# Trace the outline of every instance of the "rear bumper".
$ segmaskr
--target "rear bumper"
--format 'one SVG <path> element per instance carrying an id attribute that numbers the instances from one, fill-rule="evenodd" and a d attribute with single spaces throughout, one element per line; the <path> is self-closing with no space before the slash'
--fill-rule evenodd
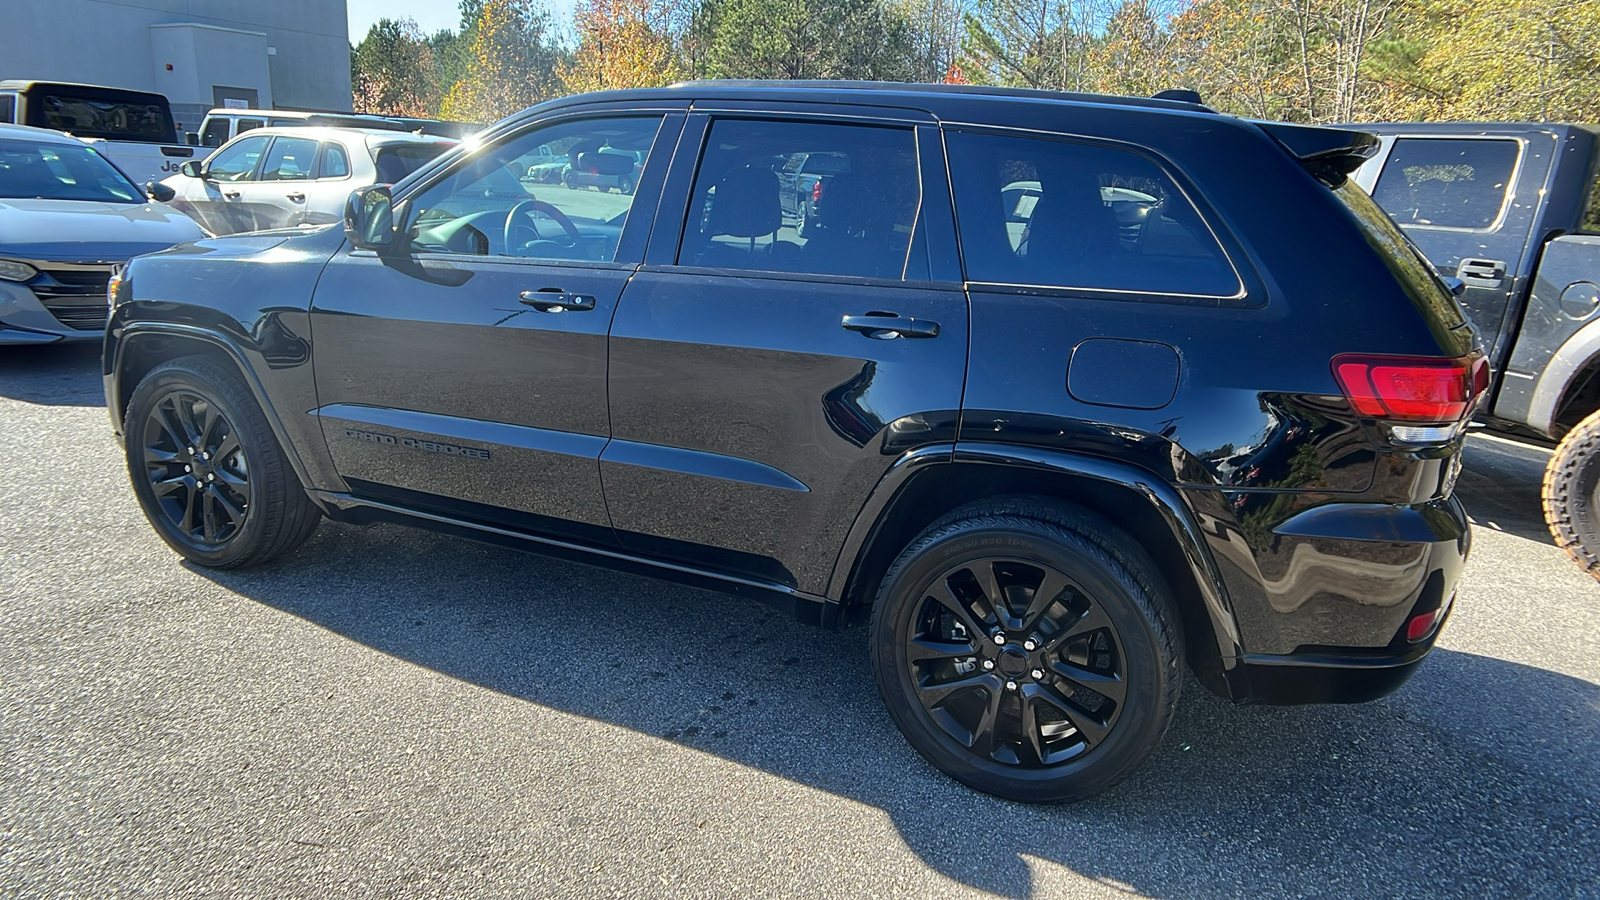
<path id="1" fill-rule="evenodd" d="M 1238 636 L 1236 655 L 1224 660 L 1227 695 L 1239 702 L 1279 704 L 1367 701 L 1385 695 L 1402 685 L 1422 662 L 1436 637 L 1437 627 L 1414 642 L 1407 638 L 1408 625 L 1419 616 L 1449 611 L 1470 550 L 1471 530 L 1463 506 L 1454 498 L 1413 505 L 1327 501 L 1325 496 L 1281 494 L 1258 497 L 1243 505 L 1221 494 L 1186 491 L 1227 591 Z"/>
<path id="2" fill-rule="evenodd" d="M 1242 668 L 1246 702 L 1269 705 L 1286 705 L 1332 703 L 1364 703 L 1384 697 L 1401 687 L 1420 667 L 1433 647 L 1443 623 L 1425 640 L 1396 650 L 1373 653 L 1331 649 L 1309 650 L 1281 656 L 1257 655 L 1244 657 Z"/>

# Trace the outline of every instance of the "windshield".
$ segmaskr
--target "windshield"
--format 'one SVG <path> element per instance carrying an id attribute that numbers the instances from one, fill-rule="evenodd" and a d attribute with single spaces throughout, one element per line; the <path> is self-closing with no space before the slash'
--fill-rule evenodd
<path id="1" fill-rule="evenodd" d="M 175 127 L 165 104 L 154 100 L 149 102 L 113 95 L 96 96 L 68 91 L 54 91 L 47 93 L 36 90 L 30 93 L 28 103 L 28 125 L 68 132 L 77 137 L 140 142 L 175 143 Z"/>
<path id="2" fill-rule="evenodd" d="M 452 146 L 448 143 L 430 143 L 382 147 L 377 151 L 375 162 L 379 183 L 397 183 Z"/>
<path id="3" fill-rule="evenodd" d="M 141 191 L 89 146 L 37 142 L 0 138 L 0 198 L 70 200 L 141 204 L 145 199 Z"/>

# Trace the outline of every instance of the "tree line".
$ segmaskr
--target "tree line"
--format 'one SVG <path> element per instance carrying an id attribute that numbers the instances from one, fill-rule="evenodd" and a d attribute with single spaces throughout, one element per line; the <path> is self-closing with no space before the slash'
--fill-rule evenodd
<path id="1" fill-rule="evenodd" d="M 542 0 L 460 0 L 460 28 L 425 35 L 412 20 L 380 19 L 351 51 L 356 111 L 489 122 L 552 97 L 583 91 L 658 86 L 696 78 L 843 79 L 966 83 L 1140 95 L 1178 87 L 1198 91 L 1209 106 L 1249 117 L 1313 123 L 1397 120 L 1600 120 L 1600 2 L 1557 0 L 579 0 L 570 17 L 558 18 Z"/>

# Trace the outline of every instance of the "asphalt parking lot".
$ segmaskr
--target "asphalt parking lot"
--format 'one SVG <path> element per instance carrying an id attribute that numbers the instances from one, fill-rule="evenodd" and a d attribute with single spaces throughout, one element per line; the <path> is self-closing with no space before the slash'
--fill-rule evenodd
<path id="1" fill-rule="evenodd" d="M 1155 759 L 1112 794 L 1068 808 L 1036 808 L 993 800 L 950 783 L 913 753 L 883 713 L 870 680 L 863 630 L 832 634 L 792 624 L 753 602 L 400 528 L 328 526 L 292 557 L 254 571 L 218 574 L 182 564 L 147 528 L 132 499 L 101 403 L 97 348 L 0 348 L 0 897 L 1068 896 L 1600 896 L 1600 588 L 1551 544 L 1538 512 L 1542 452 L 1486 437 L 1473 438 L 1460 490 L 1477 525 L 1474 553 L 1456 610 L 1429 665 L 1395 696 L 1362 707 L 1234 708 L 1189 682 L 1179 717 Z"/>

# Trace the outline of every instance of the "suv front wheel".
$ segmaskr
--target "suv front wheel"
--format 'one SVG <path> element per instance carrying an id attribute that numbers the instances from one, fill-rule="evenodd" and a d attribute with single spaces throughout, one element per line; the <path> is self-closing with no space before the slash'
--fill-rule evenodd
<path id="1" fill-rule="evenodd" d="M 310 502 L 254 398 L 233 368 L 205 357 L 188 357 L 162 363 L 147 374 L 132 394 L 124 422 L 127 465 L 135 494 L 153 528 L 176 551 L 196 564 L 219 568 L 236 568 L 262 563 L 295 548 L 310 536 L 320 520 L 320 511 Z"/>
<path id="2" fill-rule="evenodd" d="M 1170 722 L 1181 686 L 1181 624 L 1153 563 L 1138 545 L 1100 516 L 1063 504 L 1020 498 L 976 504 L 947 515 L 910 544 L 886 574 L 873 610 L 871 649 L 876 682 L 892 717 L 915 749 L 946 774 L 980 791 L 1023 802 L 1068 802 L 1100 793 L 1124 779 L 1156 749 Z"/>

